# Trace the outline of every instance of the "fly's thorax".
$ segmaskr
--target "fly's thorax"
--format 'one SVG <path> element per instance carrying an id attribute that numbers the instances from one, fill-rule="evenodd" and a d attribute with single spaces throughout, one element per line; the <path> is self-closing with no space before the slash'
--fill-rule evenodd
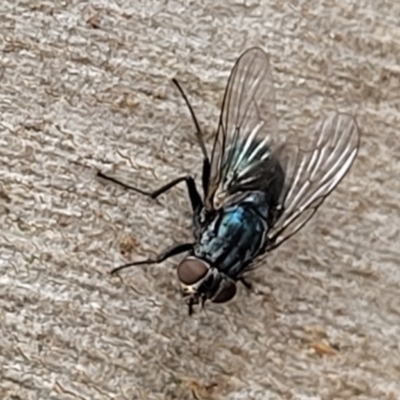
<path id="1" fill-rule="evenodd" d="M 235 282 L 222 274 L 215 268 L 211 267 L 208 263 L 201 259 L 193 256 L 189 256 L 180 263 L 177 270 L 178 278 L 180 282 L 182 294 L 185 296 L 191 296 L 197 299 L 201 298 L 204 300 L 208 299 L 215 303 L 224 303 L 231 300 L 236 294 L 236 286 Z"/>
<path id="2" fill-rule="evenodd" d="M 267 204 L 265 204 L 265 193 L 261 192 L 251 192 L 245 197 L 241 203 L 225 208 L 216 214 L 215 217 L 207 222 L 197 240 L 197 242 L 194 246 L 192 255 L 207 262 L 221 273 L 235 280 L 242 272 L 245 265 L 258 254 L 264 243 L 268 225 L 267 221 L 269 213 L 269 209 Z"/>

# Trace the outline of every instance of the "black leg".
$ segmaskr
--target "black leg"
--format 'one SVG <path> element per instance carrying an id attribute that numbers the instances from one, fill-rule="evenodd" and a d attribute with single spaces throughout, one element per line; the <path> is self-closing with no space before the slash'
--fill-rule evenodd
<path id="1" fill-rule="evenodd" d="M 204 198 L 207 198 L 209 189 L 210 169 L 210 163 L 208 159 L 204 159 L 203 165 L 202 178 L 202 183 L 204 195 Z"/>
<path id="2" fill-rule="evenodd" d="M 200 127 L 193 109 L 185 93 L 182 88 L 177 79 L 173 78 L 172 81 L 175 85 L 181 94 L 187 106 L 190 113 L 196 129 L 196 136 L 201 149 L 203 154 L 203 167 L 202 182 L 204 194 L 205 199 L 208 195 L 208 191 L 210 172 L 210 161 L 208 156 L 207 151 L 203 138 L 203 134 Z"/>
<path id="3" fill-rule="evenodd" d="M 177 80 L 178 79 L 173 78 L 172 81 L 175 85 L 181 94 L 188 108 L 195 126 L 196 128 L 196 136 L 197 138 L 203 154 L 204 159 L 208 161 L 209 164 L 209 160 L 205 144 L 204 145 L 203 135 L 195 114 L 193 109 L 185 93 Z"/>
<path id="4" fill-rule="evenodd" d="M 184 176 L 180 177 L 153 191 L 145 191 L 135 187 L 126 184 L 112 177 L 105 175 L 100 170 L 97 174 L 97 176 L 115 183 L 120 185 L 125 188 L 155 199 L 160 195 L 164 193 L 184 180 L 186 183 L 193 211 L 198 211 L 202 208 L 203 204 L 202 200 L 197 190 L 196 185 L 194 179 L 190 176 Z"/>
<path id="5" fill-rule="evenodd" d="M 167 249 L 160 254 L 155 258 L 151 258 L 144 260 L 136 262 L 126 264 L 116 268 L 111 271 L 111 275 L 124 269 L 133 266 L 156 264 L 160 263 L 167 259 L 171 257 L 190 250 L 193 248 L 193 243 L 184 243 L 182 244 L 175 245 Z"/>
<path id="6" fill-rule="evenodd" d="M 245 289 L 251 290 L 252 288 L 252 284 L 246 280 L 242 277 L 240 279 L 239 277 L 239 281 L 247 288 Z"/>

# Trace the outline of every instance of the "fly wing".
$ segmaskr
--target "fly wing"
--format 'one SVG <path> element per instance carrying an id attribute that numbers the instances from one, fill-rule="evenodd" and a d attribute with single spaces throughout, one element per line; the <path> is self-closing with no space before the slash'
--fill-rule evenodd
<path id="1" fill-rule="evenodd" d="M 359 143 L 359 129 L 355 120 L 351 115 L 340 113 L 331 113 L 302 133 L 279 134 L 277 126 L 274 89 L 268 55 L 260 48 L 251 48 L 241 55 L 235 64 L 229 78 L 223 101 L 219 124 L 212 152 L 210 177 L 206 199 L 206 207 L 214 210 L 238 201 L 252 191 L 263 191 L 272 202 L 267 205 L 271 206 L 265 250 L 271 250 L 293 235 L 306 224 L 326 198 L 341 181 L 351 166 L 357 154 Z"/>
<path id="2" fill-rule="evenodd" d="M 267 250 L 272 250 L 293 235 L 306 224 L 326 198 L 330 194 L 343 178 L 351 166 L 357 154 L 359 146 L 359 129 L 355 120 L 351 115 L 339 113 L 331 113 L 326 117 L 310 127 L 306 132 L 287 145 L 285 150 L 280 159 L 285 165 L 285 185 L 279 202 L 280 206 L 279 217 L 268 232 Z M 294 151 L 287 151 L 290 147 Z"/>
<path id="3" fill-rule="evenodd" d="M 243 191 L 258 190 L 268 186 L 271 176 L 271 167 L 270 150 L 272 145 L 273 137 L 277 130 L 277 123 L 275 109 L 275 96 L 268 54 L 259 48 L 251 48 L 242 54 L 235 64 L 230 75 L 224 96 L 221 114 L 212 152 L 210 177 L 206 201 L 206 206 L 211 209 L 216 209 L 235 201 Z"/>

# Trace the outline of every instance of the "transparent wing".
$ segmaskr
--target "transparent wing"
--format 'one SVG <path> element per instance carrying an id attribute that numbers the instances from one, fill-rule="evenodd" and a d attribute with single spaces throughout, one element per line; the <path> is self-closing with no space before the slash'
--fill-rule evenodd
<path id="1" fill-rule="evenodd" d="M 270 150 L 273 136 L 277 129 L 277 125 L 275 109 L 275 96 L 268 54 L 259 48 L 251 48 L 240 56 L 233 68 L 225 91 L 218 129 L 215 139 L 211 157 L 211 167 L 209 184 L 207 192 L 206 206 L 214 210 L 237 200 L 244 190 L 257 190 L 268 185 L 271 174 L 267 172 L 271 170 Z"/>
<path id="2" fill-rule="evenodd" d="M 281 209 L 278 217 L 268 233 L 267 251 L 275 248 L 302 228 L 313 215 L 326 198 L 330 194 L 343 178 L 351 166 L 357 154 L 359 146 L 359 129 L 355 120 L 350 114 L 332 113 L 309 128 L 303 135 L 299 135 L 293 143 L 288 143 L 278 157 L 285 169 L 285 184 L 279 202 Z"/>
<path id="3" fill-rule="evenodd" d="M 268 55 L 260 48 L 251 48 L 241 55 L 233 67 L 225 92 L 219 124 L 212 152 L 210 177 L 206 199 L 206 207 L 214 210 L 239 201 L 251 191 L 263 191 L 266 195 L 268 205 L 272 208 L 268 220 L 269 228 L 266 244 L 266 250 L 271 250 L 293 235 L 306 224 L 326 198 L 344 177 L 356 157 L 359 145 L 359 131 L 356 121 L 351 115 L 339 113 L 331 113 L 303 132 L 279 134 L 277 126 L 274 89 Z"/>

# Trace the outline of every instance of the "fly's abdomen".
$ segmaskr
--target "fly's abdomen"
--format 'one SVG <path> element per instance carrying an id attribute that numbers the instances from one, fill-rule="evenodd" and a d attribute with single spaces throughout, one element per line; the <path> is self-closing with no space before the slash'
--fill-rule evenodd
<path id="1" fill-rule="evenodd" d="M 261 213 L 256 212 L 254 206 L 249 203 L 244 203 L 239 205 L 229 208 L 221 212 L 202 234 L 199 243 L 195 248 L 195 255 L 200 258 L 204 259 L 220 271 L 233 278 L 237 277 L 241 273 L 243 269 L 258 253 L 262 246 L 266 229 L 265 220 L 261 217 Z"/>

